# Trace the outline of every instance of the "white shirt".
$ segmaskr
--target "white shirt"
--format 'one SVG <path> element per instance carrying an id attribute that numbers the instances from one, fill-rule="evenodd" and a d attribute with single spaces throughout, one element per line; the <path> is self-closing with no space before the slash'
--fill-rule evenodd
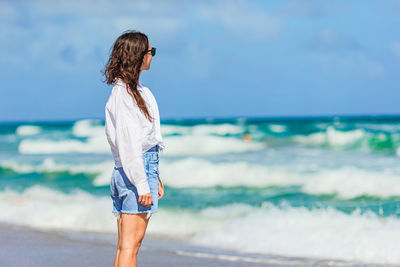
<path id="1" fill-rule="evenodd" d="M 125 173 L 132 184 L 136 186 L 139 196 L 150 192 L 145 169 L 142 157 L 145 151 L 158 144 L 160 147 L 160 152 L 166 148 L 161 136 L 159 112 L 157 103 L 150 89 L 144 86 L 139 83 L 137 88 L 147 104 L 149 113 L 154 119 L 153 124 L 148 120 L 136 104 L 133 97 L 127 92 L 126 85 L 121 79 L 117 79 L 113 87 L 105 107 L 105 131 L 111 150 L 114 159 L 115 167 L 123 167 Z"/>

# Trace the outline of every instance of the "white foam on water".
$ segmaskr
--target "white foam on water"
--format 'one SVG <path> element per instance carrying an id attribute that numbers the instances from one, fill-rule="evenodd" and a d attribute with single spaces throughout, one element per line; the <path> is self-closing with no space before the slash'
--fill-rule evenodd
<path id="1" fill-rule="evenodd" d="M 161 125 L 161 132 L 163 136 L 166 135 L 177 134 L 186 135 L 184 134 L 189 134 L 191 131 L 191 126 L 185 126 L 167 125 Z"/>
<path id="2" fill-rule="evenodd" d="M 349 131 L 344 131 L 336 130 L 333 126 L 329 126 L 326 130 L 326 132 L 319 132 L 311 134 L 304 136 L 300 135 L 292 137 L 292 141 L 293 140 L 298 143 L 308 145 L 315 145 L 319 146 L 324 145 L 334 148 L 345 148 L 353 145 L 357 142 L 361 142 L 366 134 L 364 130 L 360 129 Z"/>
<path id="3" fill-rule="evenodd" d="M 400 175 L 389 170 L 371 170 L 361 169 L 351 166 L 344 166 L 344 167 L 333 169 L 326 169 L 310 175 L 302 186 L 302 191 L 311 194 L 337 194 L 337 198 L 348 199 L 363 196 L 372 196 L 384 198 L 400 196 Z"/>
<path id="4" fill-rule="evenodd" d="M 237 138 L 229 137 L 210 136 L 194 135 L 187 135 L 183 136 L 172 136 L 165 138 L 166 149 L 165 152 L 166 155 L 210 155 L 214 154 L 235 153 L 241 152 L 262 150 L 266 148 L 266 146 L 264 143 L 256 142 L 247 142 Z"/>
<path id="5" fill-rule="evenodd" d="M 4 191 L 0 192 L 0 221 L 13 224 L 21 225 L 25 225 L 41 229 L 59 229 L 85 231 L 110 232 L 114 231 L 115 223 L 114 218 L 110 211 L 112 208 L 112 203 L 108 197 L 96 197 L 86 192 L 77 189 L 73 194 L 66 194 L 40 186 L 36 185 L 29 188 L 22 193 L 19 193 L 9 188 Z"/>
<path id="6" fill-rule="evenodd" d="M 31 139 L 27 138 L 21 141 L 18 147 L 19 154 L 45 154 L 80 153 L 98 153 L 102 154 L 111 153 L 105 134 L 104 126 L 94 124 L 99 120 L 86 119 L 84 120 L 80 120 L 74 123 L 72 130 L 73 134 L 78 137 L 87 137 L 87 141 L 84 141 L 73 139 L 53 140 L 45 138 Z"/>
<path id="7" fill-rule="evenodd" d="M 400 196 L 400 174 L 387 170 L 370 170 L 349 166 L 327 169 L 319 169 L 313 166 L 298 168 L 294 166 L 290 168 L 285 165 L 275 165 L 271 166 L 251 163 L 247 162 L 230 162 L 214 163 L 208 160 L 190 157 L 184 159 L 173 161 L 160 161 L 160 174 L 165 185 L 178 188 L 191 187 L 208 188 L 206 187 L 223 186 L 227 187 L 240 186 L 256 187 L 279 186 L 300 186 L 300 190 L 305 193 L 317 195 L 324 194 L 336 194 L 336 198 L 349 199 L 365 195 L 385 198 L 395 196 Z"/>
<path id="8" fill-rule="evenodd" d="M 8 168 L 17 173 L 42 173 L 63 172 L 67 172 L 72 175 L 83 173 L 83 174 L 87 174 L 96 175 L 96 178 L 93 183 L 96 186 L 102 186 L 110 183 L 111 176 L 114 164 L 113 161 L 106 161 L 97 163 L 87 164 L 73 164 L 61 163 L 57 162 L 52 158 L 47 157 L 39 164 L 33 164 L 25 163 L 14 160 L 5 160 L 0 162 L 0 166 L 4 168 Z M 101 182 L 99 185 L 99 180 Z"/>
<path id="9" fill-rule="evenodd" d="M 105 131 L 104 127 L 101 123 L 100 125 L 100 120 L 88 119 L 83 119 L 75 122 L 72 128 L 72 131 L 74 135 L 78 137 L 97 136 L 101 136 L 105 135 Z"/>
<path id="10" fill-rule="evenodd" d="M 270 186 L 299 186 L 299 190 L 305 193 L 316 195 L 327 194 L 335 194 L 337 199 L 349 199 L 362 196 L 372 196 L 384 198 L 400 196 L 400 175 L 392 170 L 370 170 L 349 166 L 327 169 L 319 169 L 312 166 L 299 168 L 276 165 L 271 166 L 244 162 L 227 162 L 215 163 L 205 159 L 190 157 L 184 159 L 171 161 L 164 160 L 160 161 L 160 176 L 166 186 L 177 188 L 185 188 L 189 187 L 206 188 L 218 186 L 232 187 L 236 186 L 257 187 L 262 188 Z M 111 160 L 97 163 L 83 164 L 60 163 L 51 158 L 45 158 L 40 164 L 32 164 L 20 162 L 13 160 L 4 160 L 0 162 L 0 167 L 12 169 L 15 173 L 24 173 L 67 172 L 72 175 L 81 173 L 95 175 L 94 186 L 100 186 L 109 185 L 114 162 Z"/>
<path id="11" fill-rule="evenodd" d="M 74 153 L 84 153 L 107 154 L 111 154 L 104 130 L 104 126 L 96 126 L 95 129 L 87 126 L 89 122 L 83 121 L 74 127 L 74 135 L 82 137 L 87 137 L 87 141 L 72 139 L 54 140 L 42 138 L 34 139 L 27 138 L 21 141 L 18 147 L 18 151 L 22 154 L 51 154 Z M 265 144 L 258 142 L 247 142 L 237 138 L 229 137 L 213 136 L 192 134 L 181 136 L 168 136 L 163 138 L 166 148 L 162 153 L 169 155 L 187 155 L 189 154 L 196 155 L 231 153 L 259 150 L 265 149 Z"/>
<path id="12" fill-rule="evenodd" d="M 315 122 L 314 127 L 321 130 L 325 130 L 326 128 L 330 126 L 330 123 L 324 123 L 320 122 L 322 123 L 316 123 Z"/>
<path id="13" fill-rule="evenodd" d="M 163 135 L 179 134 L 182 135 L 223 135 L 221 136 L 232 134 L 230 135 L 236 134 L 240 134 L 244 132 L 244 126 L 236 125 L 228 123 L 223 123 L 221 124 L 202 124 L 191 126 L 166 125 L 164 124 L 161 125 L 161 131 Z"/>
<path id="14" fill-rule="evenodd" d="M 42 132 L 42 128 L 40 126 L 32 125 L 19 125 L 16 130 L 16 134 L 19 136 L 25 136 L 34 135 L 38 134 Z"/>
<path id="15" fill-rule="evenodd" d="M 225 124 L 204 125 L 196 125 L 191 127 L 192 129 L 192 133 L 196 135 L 208 135 L 212 134 L 221 135 L 236 134 L 240 134 L 244 132 L 244 128 L 242 126 L 230 124 L 228 123 L 223 123 Z"/>
<path id="16" fill-rule="evenodd" d="M 288 128 L 284 125 L 275 124 L 272 124 L 268 125 L 269 130 L 276 133 L 281 133 L 286 131 L 287 129 Z"/>
<path id="17" fill-rule="evenodd" d="M 300 184 L 300 180 L 289 172 L 284 169 L 279 170 L 271 167 L 245 162 L 236 162 L 214 163 L 208 160 L 190 157 L 184 159 L 173 161 L 164 161 L 160 162 L 160 176 L 162 176 L 164 184 L 169 186 L 178 188 L 191 187 L 199 187 L 204 188 L 218 186 L 224 186 L 228 187 L 237 186 L 246 186 L 263 187 L 271 185 L 293 185 L 293 183 Z"/>
<path id="18" fill-rule="evenodd" d="M 358 210 L 349 215 L 330 208 L 311 211 L 305 208 L 295 208 L 291 207 L 281 208 L 267 204 L 267 208 L 254 208 L 242 206 L 231 206 L 209 209 L 201 211 L 201 216 L 197 220 L 207 221 L 217 220 L 224 223 L 216 227 L 212 225 L 201 232 L 197 232 L 190 240 L 196 244 L 232 249 L 246 252 L 269 253 L 303 257 L 317 257 L 385 264 L 400 264 L 400 255 L 398 251 L 398 240 L 400 236 L 400 220 L 396 218 L 379 218 L 372 214 L 360 215 Z M 236 216 L 231 215 L 237 213 L 238 209 L 243 211 Z M 224 218 L 231 216 L 228 220 Z"/>
<path id="19" fill-rule="evenodd" d="M 398 123 L 393 123 L 389 124 L 383 123 L 375 124 L 377 123 L 356 123 L 355 122 L 354 127 L 359 128 L 368 129 L 366 130 L 383 131 L 393 133 L 399 133 L 400 131 L 400 124 Z"/>
<path id="20" fill-rule="evenodd" d="M 266 203 L 261 207 L 254 207 L 243 204 L 234 204 L 195 211 L 195 210 L 164 208 L 160 199 L 159 211 L 152 216 L 146 233 L 165 236 L 172 238 L 187 240 L 195 244 L 236 250 L 240 251 L 303 257 L 317 257 L 388 264 L 400 264 L 400 255 L 398 251 L 398 241 L 400 237 L 400 219 L 391 217 L 380 218 L 371 213 L 362 214 L 357 210 L 351 214 L 346 214 L 330 208 L 309 210 L 303 207 L 295 208 L 283 203 L 279 206 Z M 117 227 L 115 218 L 112 212 L 112 202 L 110 196 L 98 197 L 77 189 L 71 194 L 66 194 L 36 185 L 26 190 L 22 193 L 18 193 L 8 188 L 0 193 L 0 221 L 20 225 L 26 225 L 42 229 L 58 229 L 78 231 L 92 231 L 116 234 Z"/>
<path id="21" fill-rule="evenodd" d="M 67 139 L 60 141 L 56 141 L 42 138 L 40 139 L 25 139 L 21 141 L 18 147 L 19 153 L 24 154 L 53 154 L 76 153 L 95 153 L 102 154 L 111 153 L 107 140 L 105 135 L 94 135 L 96 136 L 88 137 L 87 142 L 73 139 Z"/>

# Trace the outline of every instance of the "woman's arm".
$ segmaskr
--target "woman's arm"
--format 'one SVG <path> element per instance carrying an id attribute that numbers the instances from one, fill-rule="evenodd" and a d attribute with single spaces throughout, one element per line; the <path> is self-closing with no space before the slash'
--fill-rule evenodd
<path id="1" fill-rule="evenodd" d="M 164 186 L 161 180 L 159 175 L 158 174 L 159 186 L 158 199 L 162 198 L 164 194 Z"/>
<path id="2" fill-rule="evenodd" d="M 123 97 L 123 95 L 119 95 L 115 116 L 116 140 L 116 145 L 118 148 L 120 159 L 124 170 L 130 182 L 136 186 L 139 195 L 150 193 L 150 189 L 147 180 L 145 168 L 143 163 L 142 146 L 141 142 L 142 138 L 142 130 L 139 118 L 135 112 L 135 111 Z"/>

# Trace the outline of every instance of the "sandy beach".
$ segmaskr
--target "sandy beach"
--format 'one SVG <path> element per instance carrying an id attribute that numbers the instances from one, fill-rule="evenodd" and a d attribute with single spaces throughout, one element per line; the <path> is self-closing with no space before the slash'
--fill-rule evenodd
<path id="1" fill-rule="evenodd" d="M 87 266 L 112 266 L 115 252 L 116 235 L 84 232 L 54 231 L 44 231 L 27 227 L 15 226 L 7 224 L 0 224 L 0 266 Z M 379 266 L 340 261 L 285 257 L 243 253 L 191 245 L 180 241 L 165 239 L 147 235 L 144 240 L 139 255 L 139 266 Z"/>

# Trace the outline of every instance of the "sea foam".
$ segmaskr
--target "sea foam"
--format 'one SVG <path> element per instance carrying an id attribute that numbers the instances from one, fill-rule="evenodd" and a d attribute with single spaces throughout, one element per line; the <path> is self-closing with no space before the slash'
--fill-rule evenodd
<path id="1" fill-rule="evenodd" d="M 152 217 L 147 230 L 148 234 L 180 239 L 200 245 L 213 246 L 241 251 L 292 256 L 331 258 L 385 264 L 400 264 L 400 255 L 398 251 L 398 241 L 400 237 L 400 219 L 393 217 L 380 218 L 371 213 L 361 214 L 358 209 L 349 215 L 331 208 L 309 209 L 302 207 L 292 207 L 282 202 L 279 206 L 266 203 L 257 207 L 244 204 L 231 204 L 224 206 L 207 208 L 200 210 L 191 210 L 171 208 L 163 208 L 160 199 L 160 209 Z M 81 190 L 66 194 L 36 185 L 20 194 L 10 189 L 0 192 L 0 221 L 21 225 L 27 225 L 41 229 L 62 229 L 66 230 L 103 232 L 116 234 L 116 221 L 111 212 L 112 208 L 111 198 L 94 196 Z"/>
<path id="2" fill-rule="evenodd" d="M 264 188 L 273 186 L 284 187 L 297 186 L 301 192 L 313 195 L 334 195 L 338 199 L 351 199 L 364 196 L 371 196 L 381 198 L 400 197 L 400 174 L 394 169 L 373 170 L 352 166 L 344 166 L 331 168 L 316 166 L 293 166 L 289 168 L 285 165 L 269 165 L 252 163 L 244 161 L 224 162 L 214 162 L 206 159 L 193 157 L 186 157 L 182 159 L 166 160 L 160 161 L 159 170 L 164 184 L 170 187 L 179 188 L 209 188 L 219 186 L 228 187 L 244 186 L 242 187 Z M 96 176 L 93 182 L 95 186 L 109 185 L 113 164 L 112 160 L 95 163 L 74 164 L 57 162 L 52 158 L 48 157 L 38 164 L 25 163 L 14 160 L 4 160 L 0 162 L 2 168 L 10 169 L 15 173 L 44 173 L 67 172 L 72 175 L 80 173 Z"/>

